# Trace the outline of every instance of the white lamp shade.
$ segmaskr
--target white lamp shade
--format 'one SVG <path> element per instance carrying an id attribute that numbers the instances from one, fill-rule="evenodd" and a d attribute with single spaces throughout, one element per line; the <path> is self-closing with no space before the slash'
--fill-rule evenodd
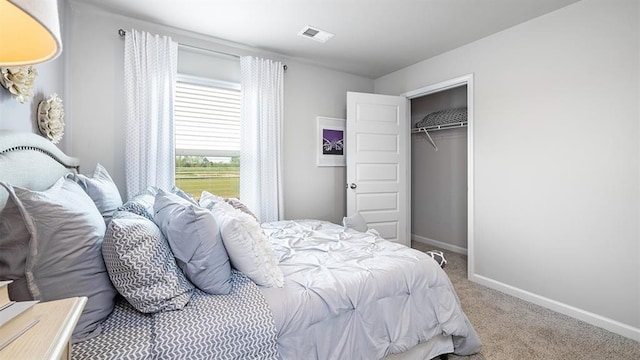
<path id="1" fill-rule="evenodd" d="M 49 61 L 57 57 L 62 52 L 62 45 L 60 35 L 60 27 L 58 15 L 58 6 L 56 0 L 0 0 L 0 66 L 6 67 L 28 65 Z"/>

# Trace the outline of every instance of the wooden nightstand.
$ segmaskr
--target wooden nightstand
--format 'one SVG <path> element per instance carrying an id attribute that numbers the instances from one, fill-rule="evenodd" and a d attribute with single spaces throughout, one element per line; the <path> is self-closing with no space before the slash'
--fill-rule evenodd
<path id="1" fill-rule="evenodd" d="M 0 359 L 50 359 L 54 360 L 71 359 L 71 336 L 78 320 L 87 301 L 87 297 L 75 297 L 59 300 L 39 303 L 34 306 L 35 315 L 39 322 L 13 342 L 0 351 Z"/>

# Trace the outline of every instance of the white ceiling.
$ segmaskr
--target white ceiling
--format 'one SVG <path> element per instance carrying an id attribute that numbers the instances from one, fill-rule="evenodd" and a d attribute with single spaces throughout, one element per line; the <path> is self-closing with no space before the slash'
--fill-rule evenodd
<path id="1" fill-rule="evenodd" d="M 286 0 L 77 0 L 112 12 L 147 21 L 195 32 L 269 51 L 322 66 L 374 79 L 436 55 L 466 44 L 573 3 L 579 0 Z M 306 24 L 335 34 L 333 38 L 324 44 L 297 35 Z"/>

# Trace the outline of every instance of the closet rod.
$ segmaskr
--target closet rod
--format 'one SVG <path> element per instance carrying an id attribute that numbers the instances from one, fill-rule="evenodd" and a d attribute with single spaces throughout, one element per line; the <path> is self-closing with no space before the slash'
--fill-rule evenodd
<path id="1" fill-rule="evenodd" d="M 424 133 L 428 138 L 428 139 L 436 151 L 439 151 L 433 139 L 429 133 L 429 131 L 434 131 L 466 127 L 468 123 L 465 120 L 464 122 L 452 123 L 446 124 L 436 125 L 425 127 L 413 128 L 410 133 Z"/>
<path id="2" fill-rule="evenodd" d="M 467 126 L 468 125 L 467 120 L 463 122 L 450 123 L 448 124 L 434 125 L 425 127 L 413 128 L 412 131 L 414 133 L 418 133 L 424 131 L 434 131 L 451 129 L 456 128 L 462 128 Z"/>
<path id="3" fill-rule="evenodd" d="M 186 44 L 178 43 L 178 46 L 187 49 L 197 50 L 207 52 L 219 54 L 234 57 L 239 59 L 240 55 L 225 52 L 204 48 Z M 123 39 L 126 35 L 126 30 L 122 29 L 117 30 L 119 35 Z M 286 71 L 288 67 L 285 63 L 282 68 Z"/>

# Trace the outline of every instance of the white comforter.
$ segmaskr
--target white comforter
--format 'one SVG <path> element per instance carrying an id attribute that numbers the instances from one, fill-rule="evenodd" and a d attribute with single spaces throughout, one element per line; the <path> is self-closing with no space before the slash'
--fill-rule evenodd
<path id="1" fill-rule="evenodd" d="M 316 220 L 268 222 L 262 225 L 273 245 L 285 276 L 285 288 L 262 288 L 263 293 L 272 310 L 278 333 L 278 345 L 281 359 L 380 359 L 389 354 L 403 352 L 438 335 L 453 335 L 454 352 L 465 356 L 479 351 L 480 343 L 478 336 L 460 307 L 460 303 L 448 277 L 435 261 L 422 252 L 387 241 L 371 233 L 363 233 L 330 223 Z"/>

